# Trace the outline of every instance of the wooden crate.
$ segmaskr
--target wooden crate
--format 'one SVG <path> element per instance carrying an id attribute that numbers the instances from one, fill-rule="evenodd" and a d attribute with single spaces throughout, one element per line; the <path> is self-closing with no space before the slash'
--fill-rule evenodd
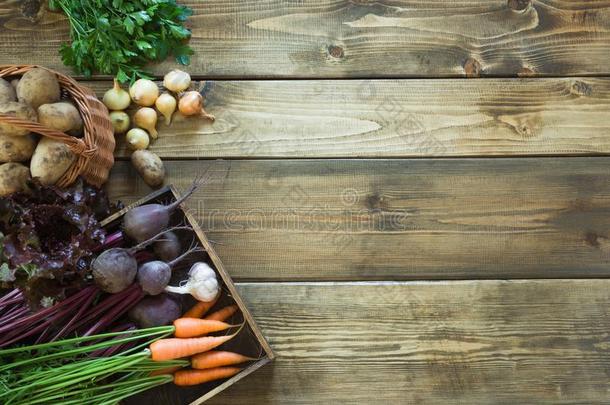
<path id="1" fill-rule="evenodd" d="M 178 231 L 184 246 L 194 242 L 203 247 L 205 251 L 184 261 L 181 271 L 176 269 L 172 278 L 172 285 L 176 285 L 177 281 L 186 277 L 186 272 L 193 262 L 205 260 L 217 273 L 219 282 L 222 286 L 222 295 L 212 311 L 234 303 L 241 309 L 227 322 L 234 323 L 242 318 L 246 323 L 240 333 L 235 338 L 218 348 L 234 351 L 251 357 L 260 358 L 231 378 L 187 388 L 174 386 L 169 384 L 150 390 L 124 401 L 125 404 L 162 403 L 180 404 L 190 402 L 191 405 L 201 404 L 215 395 L 269 362 L 275 357 L 272 351 L 238 293 L 232 280 L 205 234 L 199 226 L 193 215 L 188 212 L 183 204 L 172 214 L 171 225 L 186 224 L 190 225 L 194 231 Z M 149 203 L 157 203 L 168 204 L 179 198 L 179 194 L 173 186 L 167 186 L 152 193 L 102 221 L 102 225 L 110 231 L 119 227 L 124 214 L 133 207 Z M 184 309 L 193 304 L 194 300 L 188 296 Z"/>

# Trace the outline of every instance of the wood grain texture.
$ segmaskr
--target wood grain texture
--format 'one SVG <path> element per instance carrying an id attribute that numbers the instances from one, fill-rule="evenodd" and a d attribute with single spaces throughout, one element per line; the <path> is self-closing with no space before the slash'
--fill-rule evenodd
<path id="1" fill-rule="evenodd" d="M 216 249 L 232 277 L 242 280 L 347 280 L 509 278 L 604 277 L 609 276 L 610 233 L 610 158 L 587 158 L 331 160 L 166 161 L 167 181 L 184 190 L 195 177 L 207 171 L 210 181 L 187 202 L 210 240 L 218 242 Z M 130 201 L 150 192 L 127 161 L 115 164 L 108 187 L 111 197 Z"/>
<path id="2" fill-rule="evenodd" d="M 278 356 L 275 362 L 254 373 L 206 403 L 211 405 L 274 404 L 442 404 L 607 404 L 610 400 L 608 376 L 610 356 L 608 336 L 609 327 L 610 280 L 548 280 L 544 281 L 486 281 L 353 284 L 316 283 L 312 284 L 242 284 L 237 286 Z M 194 399 L 190 391 L 182 391 L 180 398 L 162 392 L 157 401 L 167 405 L 180 405 Z"/>
<path id="3" fill-rule="evenodd" d="M 164 158 L 180 158 L 201 157 L 207 158 L 322 157 L 401 157 L 595 154 L 610 153 L 610 78 L 566 78 L 562 79 L 411 80 L 214 81 L 207 82 L 204 90 L 206 109 L 217 117 L 216 122 L 175 114 L 172 126 L 159 122 L 159 138 L 150 148 Z M 101 96 L 111 86 L 109 82 L 87 82 Z M 130 151 L 126 149 L 123 136 L 119 136 L 118 157 L 129 157 Z"/>
<path id="4" fill-rule="evenodd" d="M 195 12 L 189 23 L 194 31 L 191 43 L 196 52 L 190 69 L 192 73 L 218 78 L 301 77 L 386 77 L 409 76 L 429 77 L 444 76 L 590 75 L 609 74 L 607 56 L 610 52 L 610 1 L 514 0 L 469 0 L 457 2 L 446 0 L 433 2 L 420 0 L 386 1 L 340 1 L 320 0 L 303 2 L 273 1 L 206 1 L 184 0 Z M 41 8 L 42 0 L 9 0 L 0 3 L 0 41 L 12 51 L 1 53 L 0 63 L 37 63 L 65 71 L 57 52 L 60 44 L 68 39 L 68 26 L 60 14 L 48 12 Z M 167 62 L 152 68 L 161 75 L 176 64 Z"/>

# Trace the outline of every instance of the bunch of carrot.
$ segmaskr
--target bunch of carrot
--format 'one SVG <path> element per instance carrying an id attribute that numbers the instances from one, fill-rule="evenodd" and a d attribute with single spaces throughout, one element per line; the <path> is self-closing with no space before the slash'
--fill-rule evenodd
<path id="1" fill-rule="evenodd" d="M 213 350 L 233 338 L 240 332 L 243 325 L 232 325 L 224 322 L 237 311 L 237 306 L 229 306 L 202 318 L 216 302 L 197 304 L 182 317 L 176 320 L 173 326 L 164 326 L 146 329 L 123 331 L 56 341 L 37 345 L 0 350 L 0 397 L 0 403 L 23 404 L 43 404 L 50 403 L 67 405 L 83 403 L 85 399 L 90 404 L 111 405 L 128 396 L 170 382 L 180 386 L 195 385 L 233 376 L 241 370 L 236 365 L 256 359 L 236 353 Z M 127 343 L 138 343 L 128 350 L 108 356 L 92 357 L 91 353 Z M 238 330 L 232 334 L 221 336 L 201 336 L 229 329 L 238 326 Z"/>
<path id="2" fill-rule="evenodd" d="M 191 356 L 190 361 L 191 368 L 185 369 L 178 367 L 157 371 L 155 375 L 163 373 L 172 373 L 174 377 L 173 383 L 180 386 L 194 385 L 230 377 L 238 373 L 242 369 L 234 366 L 245 362 L 252 361 L 256 359 L 228 351 L 215 351 L 216 343 L 230 340 L 234 335 L 218 337 L 188 338 L 206 325 L 227 325 L 223 322 L 230 318 L 238 309 L 236 305 L 230 305 L 208 315 L 201 319 L 216 303 L 219 297 L 218 295 L 212 302 L 199 302 L 183 315 L 183 317 L 174 321 L 175 330 L 173 339 L 163 339 L 150 345 L 153 360 L 166 360 L 177 355 L 173 350 L 172 345 L 182 345 L 190 340 L 194 347 L 189 349 L 184 348 L 178 357 L 184 357 Z M 212 347 L 206 348 L 206 341 L 209 341 Z M 199 341 L 203 346 L 195 347 Z M 185 354 L 188 349 L 189 354 Z"/>

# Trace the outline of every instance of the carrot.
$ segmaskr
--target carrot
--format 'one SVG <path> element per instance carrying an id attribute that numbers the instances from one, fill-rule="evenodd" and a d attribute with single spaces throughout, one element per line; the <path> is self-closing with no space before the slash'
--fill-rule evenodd
<path id="1" fill-rule="evenodd" d="M 182 366 L 171 366 L 173 367 L 169 367 L 152 371 L 149 375 L 151 376 L 151 377 L 160 375 L 173 374 L 177 371 L 183 368 Z"/>
<path id="2" fill-rule="evenodd" d="M 173 323 L 175 330 L 175 337 L 182 338 L 188 338 L 200 336 L 214 332 L 223 331 L 233 326 L 222 321 L 193 318 L 177 318 Z"/>
<path id="3" fill-rule="evenodd" d="M 179 370 L 174 373 L 174 384 L 180 386 L 191 386 L 230 377 L 238 373 L 241 369 L 237 367 L 218 367 L 204 370 Z"/>
<path id="4" fill-rule="evenodd" d="M 215 312 L 211 314 L 204 318 L 204 319 L 211 320 L 224 321 L 229 318 L 235 313 L 237 312 L 238 307 L 235 305 L 230 305 Z"/>
<path id="5" fill-rule="evenodd" d="M 223 336 L 210 336 L 195 338 L 168 338 L 158 340 L 150 344 L 149 348 L 151 352 L 151 358 L 156 361 L 172 360 L 190 356 L 210 350 L 228 341 L 240 332 L 236 332 L 235 334 Z"/>
<path id="6" fill-rule="evenodd" d="M 195 355 L 191 359 L 191 367 L 194 369 L 208 369 L 217 367 L 234 365 L 250 361 L 256 360 L 256 359 L 232 352 L 226 351 L 218 351 L 213 350 Z"/>
<path id="7" fill-rule="evenodd" d="M 220 293 L 211 301 L 207 302 L 199 301 L 185 313 L 184 313 L 183 317 L 188 318 L 200 318 L 204 315 L 213 307 L 220 297 Z"/>

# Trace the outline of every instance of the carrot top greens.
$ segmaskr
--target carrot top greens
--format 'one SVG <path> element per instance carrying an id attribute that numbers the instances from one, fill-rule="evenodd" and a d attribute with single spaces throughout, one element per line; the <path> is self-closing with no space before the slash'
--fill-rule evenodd
<path id="1" fill-rule="evenodd" d="M 165 60 L 170 54 L 174 55 L 178 63 L 185 65 L 189 64 L 193 50 L 184 42 L 190 38 L 191 32 L 182 23 L 193 13 L 190 8 L 176 4 L 175 0 L 50 0 L 50 7 L 64 12 L 68 18 L 72 43 L 62 45 L 60 52 L 64 64 L 73 67 L 77 73 L 87 76 L 97 73 L 114 75 L 121 82 L 149 76 L 143 68 L 148 62 Z"/>

